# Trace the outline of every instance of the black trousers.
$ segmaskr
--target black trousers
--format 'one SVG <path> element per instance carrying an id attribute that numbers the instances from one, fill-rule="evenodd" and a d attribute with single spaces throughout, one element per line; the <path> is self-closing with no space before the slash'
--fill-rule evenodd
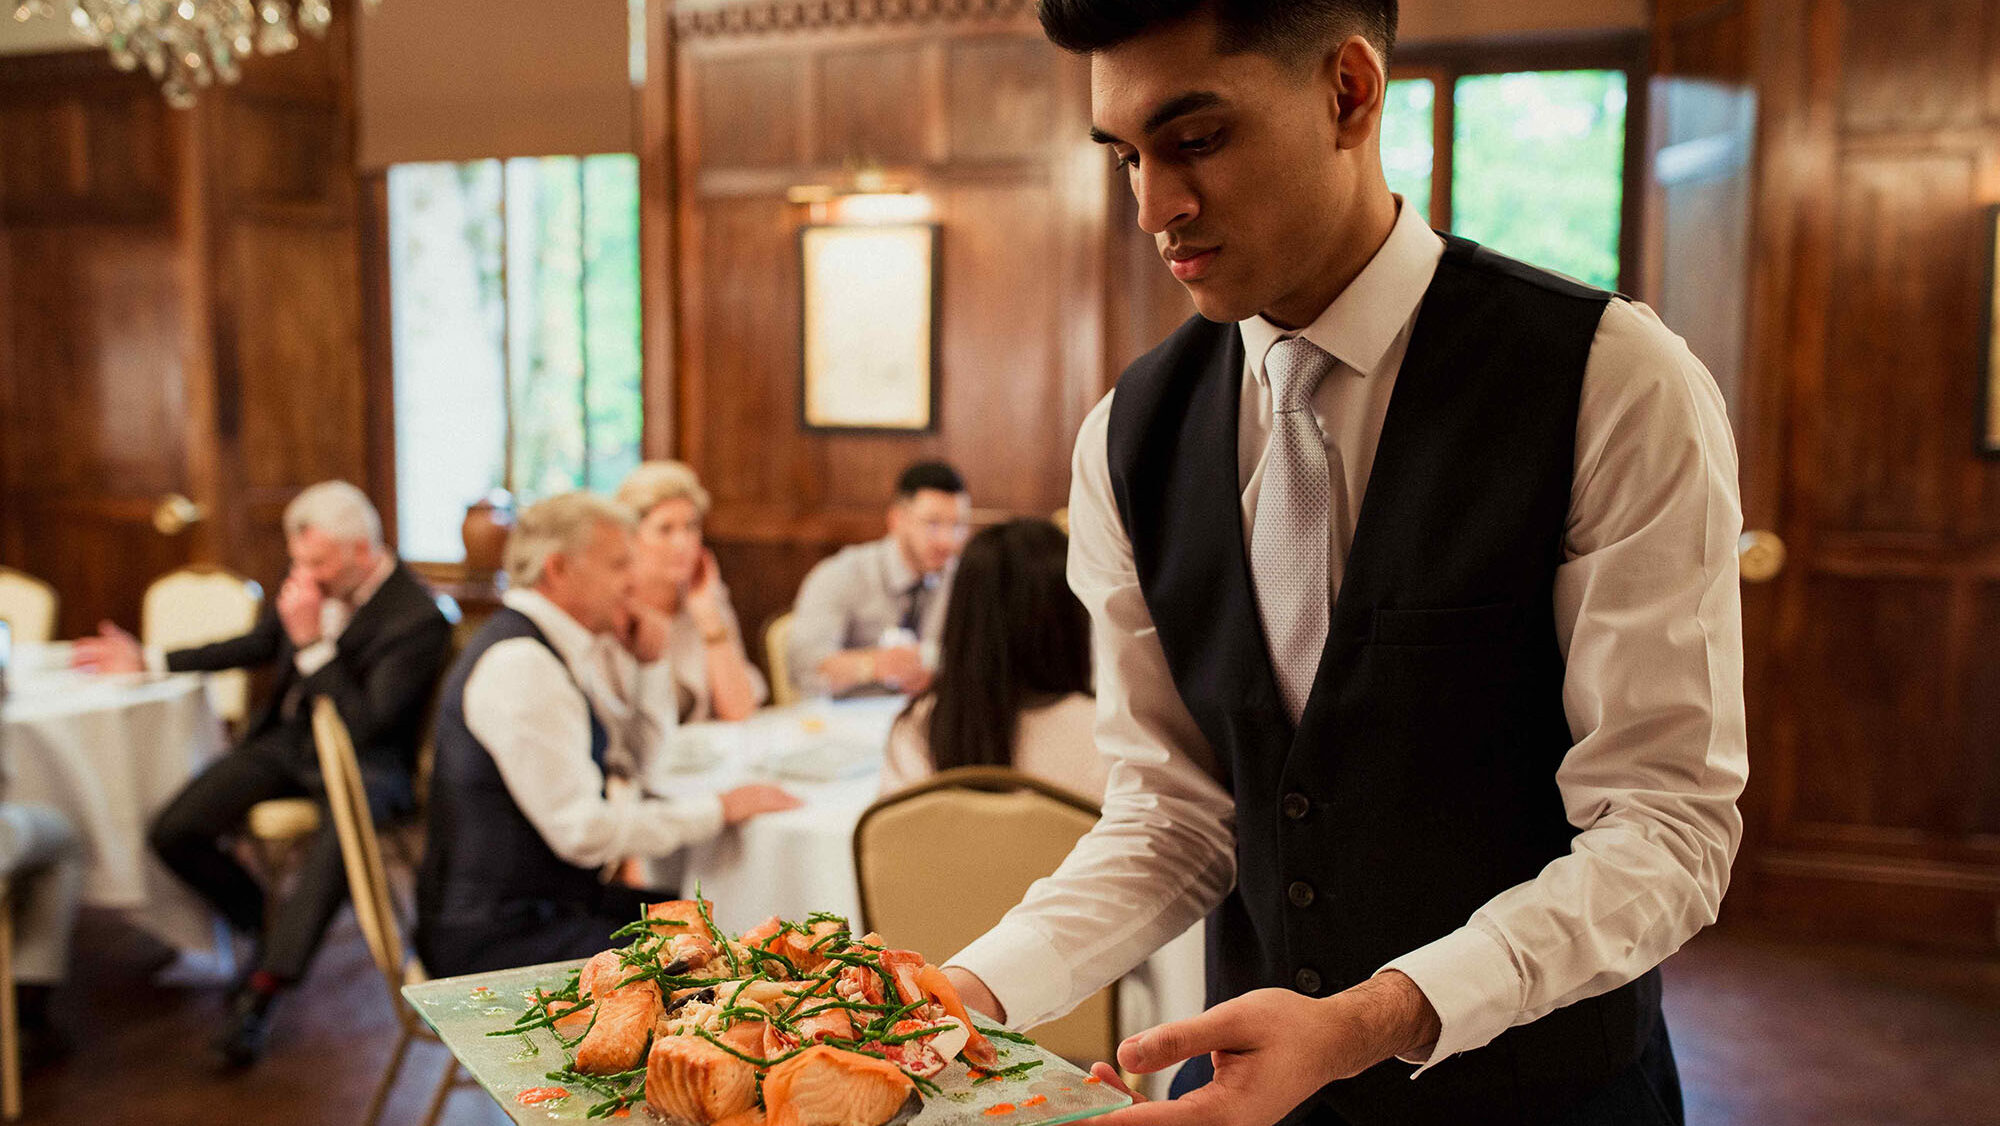
<path id="1" fill-rule="evenodd" d="M 1665 1021 L 1662 1017 L 1635 1063 L 1576 1107 L 1545 1120 L 1549 1126 L 1685 1126 L 1679 1075 Z M 1213 1078 L 1212 1060 L 1205 1054 L 1188 1061 L 1172 1079 L 1169 1098 L 1178 1098 L 1204 1085 Z M 1303 1119 L 1301 1126 L 1349 1126 L 1346 1120 L 1324 1106 Z"/>
<path id="2" fill-rule="evenodd" d="M 645 904 L 680 898 L 676 892 L 605 886 L 597 890 L 589 904 L 558 904 L 547 900 L 517 899 L 498 902 L 481 912 L 459 911 L 447 920 L 429 920 L 419 925 L 418 950 L 426 972 L 435 978 L 587 958 L 613 947 L 612 933 L 640 919 Z"/>
<path id="3" fill-rule="evenodd" d="M 307 727 L 288 723 L 245 741 L 192 780 L 156 817 L 149 835 L 151 846 L 171 870 L 212 905 L 238 932 L 260 936 L 259 968 L 289 982 L 303 977 L 348 889 L 343 859 Z M 222 844 L 241 832 L 245 814 L 260 801 L 290 797 L 310 797 L 320 806 L 320 829 L 306 845 L 293 891 L 274 911 L 268 934 L 265 927 L 265 891 Z M 410 785 L 401 772 L 363 765 L 363 779 L 372 815 L 379 826 L 409 812 Z"/>

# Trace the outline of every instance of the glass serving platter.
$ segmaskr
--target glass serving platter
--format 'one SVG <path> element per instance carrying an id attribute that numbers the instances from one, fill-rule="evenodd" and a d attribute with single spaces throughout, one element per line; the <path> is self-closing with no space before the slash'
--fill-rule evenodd
<path id="1" fill-rule="evenodd" d="M 508 1027 L 526 1007 L 535 989 L 558 990 L 581 962 L 562 962 L 437 980 L 404 986 L 404 996 L 476 1080 L 518 1124 L 584 1120 L 597 1098 L 584 1091 L 551 1103 L 525 1105 L 518 1100 L 523 1092 L 556 1085 L 546 1074 L 565 1065 L 563 1051 L 546 1028 L 523 1035 L 496 1037 L 487 1034 Z M 1056 1126 L 1107 1113 L 1130 1104 L 1127 1095 L 1093 1080 L 1069 1062 L 1036 1046 L 995 1040 L 1004 1067 L 1039 1059 L 1043 1064 L 1022 1077 L 973 1083 L 966 1066 L 957 1061 L 933 1080 L 943 1093 L 925 1097 L 923 1110 L 908 1126 Z M 628 1122 L 665 1122 L 640 1102 L 633 1105 Z"/>

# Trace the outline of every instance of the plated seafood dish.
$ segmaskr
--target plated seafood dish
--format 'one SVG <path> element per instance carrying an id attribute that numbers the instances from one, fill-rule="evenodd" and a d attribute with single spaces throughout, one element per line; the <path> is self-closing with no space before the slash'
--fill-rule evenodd
<path id="1" fill-rule="evenodd" d="M 976 1025 L 943 972 L 916 952 L 890 948 L 873 934 L 854 935 L 845 919 L 817 913 L 798 923 L 774 918 L 733 938 L 718 930 L 708 902 L 698 899 L 652 904 L 641 918 L 612 937 L 630 941 L 587 960 L 561 988 L 531 990 L 528 1007 L 512 1024 L 486 1033 L 493 1037 L 521 1036 L 548 1028 L 564 1051 L 565 1065 L 546 1073 L 557 1086 L 521 1092 L 520 1101 L 593 1097 L 588 1117 L 626 1114 L 641 1101 L 654 1116 L 679 1126 L 889 1126 L 912 1120 L 941 1089 L 934 1080 L 955 1064 L 965 1064 L 972 1084 L 1018 1078 L 1043 1064 L 1041 1058 L 1003 1067 L 1000 1048 Z M 1027 1043 L 1026 1038 L 991 1029 L 992 1037 Z"/>

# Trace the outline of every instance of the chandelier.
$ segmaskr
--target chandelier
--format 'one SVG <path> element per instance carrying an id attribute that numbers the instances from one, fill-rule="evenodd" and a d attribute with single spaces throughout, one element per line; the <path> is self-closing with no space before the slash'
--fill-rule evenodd
<path id="1" fill-rule="evenodd" d="M 252 54 L 279 54 L 296 48 L 300 31 L 323 38 L 332 19 L 331 0 L 15 0 L 14 19 L 24 22 L 36 17 L 65 20 L 82 38 L 107 50 L 115 67 L 129 72 L 143 66 L 160 82 L 167 102 L 180 109 L 193 106 L 198 88 L 238 81 L 242 60 Z"/>

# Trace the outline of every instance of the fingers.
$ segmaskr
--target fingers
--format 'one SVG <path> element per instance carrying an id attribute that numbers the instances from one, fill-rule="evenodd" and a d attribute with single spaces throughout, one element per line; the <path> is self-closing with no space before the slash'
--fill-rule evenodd
<path id="1" fill-rule="evenodd" d="M 1133 1105 L 1104 1116 L 1088 1120 L 1095 1126 L 1223 1126 L 1244 1121 L 1242 1117 L 1229 1113 L 1232 1109 L 1221 1104 L 1208 1091 L 1196 1091 L 1180 1099 L 1171 1101 L 1135 1101 Z M 1109 1069 L 1108 1065 L 1100 1064 L 1095 1066 Z M 1276 1117 L 1265 1121 L 1276 1122 Z"/>
<path id="2" fill-rule="evenodd" d="M 1128 1096 L 1135 1104 L 1150 1101 L 1144 1096 L 1126 1084 L 1120 1072 L 1109 1063 L 1099 1062 L 1092 1065 L 1091 1074 L 1102 1084 L 1112 1088 Z"/>
<path id="3" fill-rule="evenodd" d="M 1120 1065 L 1129 1072 L 1147 1074 L 1165 1069 L 1197 1055 L 1240 1048 L 1233 1020 L 1226 1007 L 1218 1007 L 1188 1019 L 1164 1024 L 1130 1037 L 1121 1044 L 1118 1053 Z"/>

